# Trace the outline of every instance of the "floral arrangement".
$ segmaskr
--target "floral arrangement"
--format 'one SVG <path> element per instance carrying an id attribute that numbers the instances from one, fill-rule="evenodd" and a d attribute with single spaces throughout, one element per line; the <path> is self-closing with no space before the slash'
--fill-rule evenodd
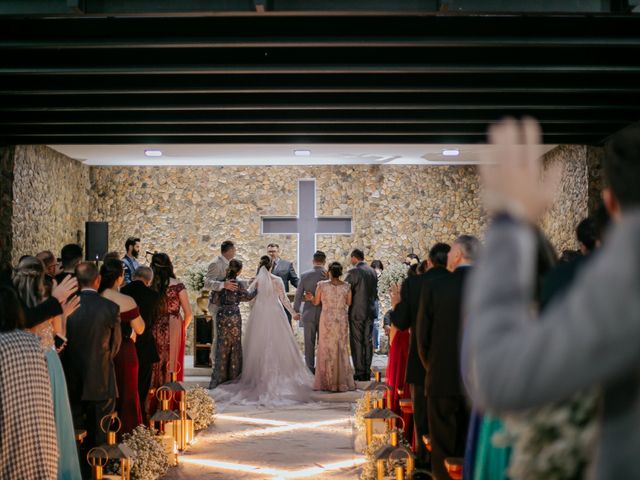
<path id="1" fill-rule="evenodd" d="M 203 289 L 206 275 L 208 270 L 208 266 L 207 263 L 201 262 L 191 266 L 186 272 L 185 275 L 185 281 L 188 288 L 193 292 L 199 293 Z"/>
<path id="2" fill-rule="evenodd" d="M 497 447 L 504 447 L 509 445 L 513 447 L 508 473 L 510 480 L 571 480 L 585 477 L 592 453 L 592 447 L 597 428 L 595 418 L 597 406 L 597 394 L 583 392 L 574 396 L 565 402 L 548 406 L 523 415 L 511 416 L 505 419 L 505 431 L 495 435 L 492 440 Z"/>
<path id="3" fill-rule="evenodd" d="M 139 425 L 130 433 L 124 435 L 122 443 L 126 444 L 135 454 L 132 464 L 131 475 L 131 480 L 156 480 L 165 474 L 169 467 L 169 459 L 162 445 L 157 439 L 155 430 Z M 108 469 L 107 473 L 120 474 L 120 465 L 118 461 L 108 463 Z"/>
<path id="4" fill-rule="evenodd" d="M 390 292 L 392 286 L 400 284 L 404 281 L 407 276 L 408 268 L 407 266 L 401 263 L 392 263 L 386 266 L 381 275 L 378 282 L 378 286 L 380 293 L 387 294 Z"/>
<path id="5" fill-rule="evenodd" d="M 187 412 L 194 421 L 194 430 L 201 430 L 207 428 L 215 419 L 215 403 L 214 399 L 210 397 L 206 390 L 203 387 L 197 386 L 186 391 L 186 402 Z"/>

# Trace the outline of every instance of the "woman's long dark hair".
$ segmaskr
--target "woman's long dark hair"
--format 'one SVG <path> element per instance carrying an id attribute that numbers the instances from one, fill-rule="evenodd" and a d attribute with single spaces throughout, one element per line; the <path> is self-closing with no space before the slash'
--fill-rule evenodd
<path id="1" fill-rule="evenodd" d="M 241 260 L 233 259 L 229 261 L 228 269 L 227 267 L 225 278 L 227 280 L 233 280 L 237 278 L 243 267 Z"/>
<path id="2" fill-rule="evenodd" d="M 0 285 L 0 332 L 7 332 L 12 330 L 25 328 L 25 316 L 22 306 L 14 289 L 8 286 L 4 286 Z"/>
<path id="3" fill-rule="evenodd" d="M 272 264 L 272 260 L 270 259 L 272 258 L 267 255 L 265 255 L 260 258 L 259 266 L 258 267 L 258 272 L 263 265 L 267 270 L 271 270 Z"/>
<path id="4" fill-rule="evenodd" d="M 154 275 L 152 284 L 152 288 L 159 293 L 161 300 L 160 304 L 164 312 L 166 308 L 166 300 L 167 291 L 171 278 L 175 279 L 176 278 L 170 257 L 165 253 L 156 253 L 152 256 L 151 265 Z"/>
<path id="5" fill-rule="evenodd" d="M 100 293 L 109 288 L 112 288 L 115 284 L 118 278 L 124 275 L 124 270 L 122 261 L 118 259 L 112 259 L 112 258 L 105 261 L 101 267 L 100 270 L 101 279 L 99 288 L 98 290 Z"/>

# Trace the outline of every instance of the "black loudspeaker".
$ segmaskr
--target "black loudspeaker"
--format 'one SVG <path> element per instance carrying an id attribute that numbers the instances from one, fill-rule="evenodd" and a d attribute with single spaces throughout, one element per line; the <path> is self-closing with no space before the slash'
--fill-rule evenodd
<path id="1" fill-rule="evenodd" d="M 108 251 L 108 222 L 85 222 L 85 257 L 87 261 L 102 260 L 104 256 Z"/>

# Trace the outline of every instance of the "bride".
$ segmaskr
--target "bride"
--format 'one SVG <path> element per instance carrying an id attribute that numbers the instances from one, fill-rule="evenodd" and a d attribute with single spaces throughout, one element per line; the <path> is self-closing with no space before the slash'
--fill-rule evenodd
<path id="1" fill-rule="evenodd" d="M 254 404 L 272 407 L 308 402 L 312 391 L 313 378 L 303 361 L 284 310 L 285 307 L 291 314 L 295 315 L 288 299 L 285 294 L 284 285 L 280 278 L 271 274 L 272 262 L 269 256 L 261 257 L 258 275 L 249 287 L 249 292 L 257 288 L 257 294 L 248 321 L 243 343 L 243 365 L 241 377 L 233 381 L 219 386 L 211 392 L 217 402 L 245 404 Z"/>

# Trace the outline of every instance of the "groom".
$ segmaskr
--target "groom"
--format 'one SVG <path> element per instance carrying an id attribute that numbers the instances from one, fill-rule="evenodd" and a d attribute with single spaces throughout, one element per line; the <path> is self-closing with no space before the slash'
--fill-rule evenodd
<path id="1" fill-rule="evenodd" d="M 267 247 L 267 253 L 272 261 L 272 268 L 271 273 L 276 276 L 280 277 L 284 284 L 286 294 L 289 292 L 289 282 L 294 288 L 298 288 L 299 280 L 292 263 L 292 262 L 285 260 L 280 257 L 280 248 L 278 244 L 274 243 L 270 243 Z M 285 310 L 288 320 L 291 326 L 291 316 L 288 311 Z"/>
<path id="2" fill-rule="evenodd" d="M 310 371 L 315 374 L 315 351 L 322 305 L 315 306 L 312 301 L 304 300 L 300 324 L 304 327 L 304 338 L 305 362 Z M 324 252 L 320 251 L 316 251 L 313 256 L 313 268 L 301 274 L 299 285 L 296 291 L 293 307 L 294 311 L 299 315 L 304 293 L 308 293 L 315 294 L 318 282 L 327 279 L 327 273 L 325 268 L 326 256 Z"/>
<path id="3" fill-rule="evenodd" d="M 372 332 L 374 319 L 376 315 L 376 307 L 375 303 L 378 296 L 377 287 L 377 276 L 374 270 L 364 262 L 364 253 L 358 249 L 354 249 L 351 253 L 351 263 L 353 267 L 347 274 L 345 281 L 351 285 L 352 295 L 352 303 L 349 309 L 349 320 L 350 344 L 355 373 L 354 377 L 355 381 L 367 381 L 371 379 L 370 371 L 373 355 Z"/>

